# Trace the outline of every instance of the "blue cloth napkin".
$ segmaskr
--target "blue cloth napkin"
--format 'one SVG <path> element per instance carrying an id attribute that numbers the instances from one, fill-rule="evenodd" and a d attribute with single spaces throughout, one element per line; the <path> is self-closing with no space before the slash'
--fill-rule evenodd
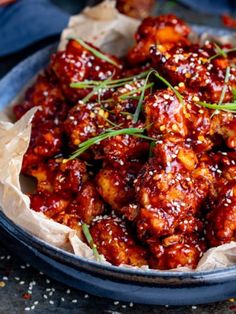
<path id="1" fill-rule="evenodd" d="M 231 13 L 236 10 L 236 0 L 180 0 L 178 1 L 197 11 L 205 13 L 214 14 Z"/>
<path id="2" fill-rule="evenodd" d="M 63 11 L 46 0 L 19 0 L 14 3 L 0 8 L 0 31 L 1 35 L 0 46 L 0 57 L 17 51 L 35 42 L 44 38 L 58 34 L 66 27 L 69 19 L 69 14 Z"/>

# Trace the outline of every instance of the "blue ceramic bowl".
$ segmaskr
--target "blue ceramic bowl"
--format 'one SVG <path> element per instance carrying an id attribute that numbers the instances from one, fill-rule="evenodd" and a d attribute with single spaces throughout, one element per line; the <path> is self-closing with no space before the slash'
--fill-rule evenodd
<path id="1" fill-rule="evenodd" d="M 104 265 L 78 257 L 74 255 L 52 246 L 28 233 L 8 219 L 1 211 L 0 213 L 0 239 L 11 249 L 23 259 L 39 270 L 51 277 L 72 287 L 80 289 L 88 293 L 100 296 L 124 301 L 149 304 L 172 305 L 180 305 L 199 304 L 223 300 L 232 297 L 236 295 L 236 266 L 204 272 L 195 272 L 145 271 L 140 269 L 126 268 L 122 268 Z M 54 45 L 39 51 L 16 66 L 0 83 L 0 110 L 2 110 L 17 94 L 28 81 L 41 69 L 48 63 L 50 55 L 54 51 L 56 46 Z M 205 31 L 205 28 L 197 28 L 198 31 Z"/>

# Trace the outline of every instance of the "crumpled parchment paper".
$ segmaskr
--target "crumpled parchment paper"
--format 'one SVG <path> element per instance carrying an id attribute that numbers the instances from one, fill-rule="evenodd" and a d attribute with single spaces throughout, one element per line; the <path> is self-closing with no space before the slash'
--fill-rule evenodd
<path id="1" fill-rule="evenodd" d="M 37 108 L 33 108 L 23 116 L 20 120 L 15 123 L 8 121 L 6 115 L 0 113 L 0 145 L 1 149 L 0 156 L 0 205 L 3 212 L 15 223 L 23 228 L 27 231 L 50 244 L 90 260 L 95 260 L 92 250 L 84 243 L 80 240 L 75 231 L 46 217 L 43 213 L 39 213 L 30 209 L 30 205 L 29 198 L 22 192 L 23 188 L 20 183 L 20 173 L 23 156 L 26 151 L 30 141 L 31 125 L 31 121 Z M 134 19 L 125 16 L 121 14 L 116 10 L 114 1 L 105 1 L 95 7 L 91 8 L 86 8 L 81 14 L 71 17 L 68 27 L 62 33 L 59 49 L 64 49 L 68 37 L 76 36 L 92 42 L 106 52 L 120 56 L 124 55 L 127 50 L 133 43 L 133 36 L 140 22 Z M 236 242 L 233 242 L 214 248 L 209 249 L 202 257 L 195 271 L 210 270 L 224 267 L 236 264 Z M 176 271 L 191 270 L 185 267 L 174 270 Z M 148 267 L 142 267 L 143 271 L 148 271 Z M 217 40 L 225 42 L 225 37 Z M 209 39 L 206 35 L 204 40 Z M 107 263 L 104 258 L 102 262 Z M 120 267 L 127 267 L 125 264 Z"/>

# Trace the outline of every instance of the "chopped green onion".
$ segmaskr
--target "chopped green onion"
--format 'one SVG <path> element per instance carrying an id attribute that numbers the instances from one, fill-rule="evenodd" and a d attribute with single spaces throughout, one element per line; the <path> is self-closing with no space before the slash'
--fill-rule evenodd
<path id="1" fill-rule="evenodd" d="M 142 104 L 145 96 L 145 92 L 147 88 L 148 82 L 150 75 L 155 72 L 155 70 L 151 70 L 147 75 L 143 86 L 142 89 L 142 90 L 138 103 L 137 107 L 133 116 L 133 119 L 134 123 L 138 123 L 137 122 L 139 118 L 140 113 L 142 109 Z"/>
<path id="2" fill-rule="evenodd" d="M 156 142 L 154 141 L 153 140 L 150 144 L 149 151 L 149 157 L 150 159 L 153 155 L 153 149 L 155 146 Z"/>
<path id="3" fill-rule="evenodd" d="M 150 71 L 145 71 L 139 74 L 123 78 L 114 80 L 110 80 L 108 84 L 108 81 L 107 84 L 106 88 L 113 88 L 123 86 L 126 84 L 131 82 L 136 79 L 140 79 L 146 77 L 146 76 L 149 72 Z M 70 87 L 75 88 L 92 88 L 96 86 L 101 84 L 101 81 L 90 80 L 86 80 L 82 82 L 72 82 L 70 85 Z M 106 79 L 105 81 L 107 81 Z"/>
<path id="4" fill-rule="evenodd" d="M 107 83 L 107 82 L 111 81 L 111 77 L 109 77 L 109 78 L 103 81 L 101 81 L 99 85 L 95 86 L 91 92 L 85 97 L 82 99 L 82 103 L 83 102 L 85 103 L 89 101 L 92 96 L 96 93 L 100 93 L 98 92 L 105 87 Z"/>
<path id="5" fill-rule="evenodd" d="M 236 102 L 236 89 L 234 88 L 232 88 L 233 102 Z"/>
<path id="6" fill-rule="evenodd" d="M 126 134 L 142 138 L 147 140 L 151 140 L 153 141 L 154 139 L 147 136 L 143 135 L 144 129 L 138 128 L 127 128 L 116 130 L 115 130 L 111 128 L 107 130 L 99 135 L 89 139 L 78 145 L 79 149 L 74 152 L 66 161 L 71 160 L 79 156 L 87 150 L 92 146 L 99 143 L 104 140 L 108 138 Z"/>
<path id="7" fill-rule="evenodd" d="M 230 67 L 227 67 L 226 70 L 225 78 L 224 80 L 224 84 L 220 98 L 219 102 L 217 103 L 220 105 L 221 105 L 225 97 L 225 95 L 227 88 L 227 84 L 229 80 L 230 74 Z"/>
<path id="8" fill-rule="evenodd" d="M 184 105 L 183 96 L 178 92 L 176 88 L 171 85 L 167 80 L 156 71 L 155 74 L 156 77 L 160 80 L 168 87 L 173 91 L 181 104 Z"/>
<path id="9" fill-rule="evenodd" d="M 130 98 L 129 95 L 134 95 L 132 94 L 138 93 L 143 90 L 144 87 L 145 87 L 145 90 L 148 89 L 154 85 L 154 83 L 150 83 L 145 86 L 144 86 L 143 86 L 139 88 L 134 89 L 124 94 L 119 97 L 122 100 L 127 100 L 125 99 Z M 136 98 L 136 96 L 132 96 L 134 97 L 130 97 L 132 98 Z M 139 99 L 138 95 L 137 98 L 138 99 Z"/>
<path id="10" fill-rule="evenodd" d="M 228 53 L 236 51 L 236 48 L 227 49 L 223 49 L 221 48 L 215 43 L 216 50 L 216 54 L 212 56 L 208 59 L 208 63 L 209 62 L 216 58 L 221 56 L 225 58 L 227 58 L 227 55 Z"/>
<path id="11" fill-rule="evenodd" d="M 71 40 L 71 39 L 76 41 L 87 50 L 91 52 L 92 54 L 98 58 L 107 62 L 119 68 L 120 66 L 116 61 L 106 55 L 102 53 L 85 42 L 80 38 L 75 38 L 71 37 L 73 38 L 67 38 Z"/>
<path id="12" fill-rule="evenodd" d="M 236 112 L 236 103 L 224 103 L 220 105 L 218 104 L 212 104 L 204 102 L 198 102 L 198 104 L 204 107 L 215 110 L 220 110 L 232 112 Z"/>
<path id="13" fill-rule="evenodd" d="M 82 226 L 82 230 L 87 241 L 89 245 L 93 251 L 93 253 L 97 261 L 101 261 L 101 257 L 98 252 L 95 244 L 94 243 L 93 239 L 90 233 L 89 228 L 87 224 L 83 223 Z"/>

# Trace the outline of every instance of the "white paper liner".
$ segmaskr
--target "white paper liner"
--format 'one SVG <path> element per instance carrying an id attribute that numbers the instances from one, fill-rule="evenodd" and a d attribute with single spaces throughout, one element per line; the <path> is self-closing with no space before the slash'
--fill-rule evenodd
<path id="1" fill-rule="evenodd" d="M 50 244 L 90 260 L 95 260 L 92 250 L 84 243 L 80 240 L 75 231 L 46 217 L 43 213 L 39 213 L 30 209 L 29 197 L 22 193 L 20 182 L 20 173 L 23 156 L 26 151 L 30 141 L 31 123 L 34 114 L 37 109 L 35 108 L 29 111 L 18 121 L 14 124 L 7 121 L 7 117 L 4 113 L 0 113 L 0 145 L 1 149 L 0 156 L 0 205 L 4 213 L 15 223 L 34 235 Z M 71 36 L 80 37 L 88 41 L 92 42 L 106 52 L 121 56 L 125 54 L 133 42 L 133 36 L 140 22 L 134 19 L 125 16 L 121 14 L 116 10 L 114 1 L 105 1 L 94 8 L 86 8 L 81 14 L 71 17 L 68 27 L 63 31 L 60 44 L 58 49 L 63 49 L 67 43 L 67 38 Z M 195 270 L 184 267 L 170 271 L 197 271 L 210 270 L 230 266 L 236 264 L 236 241 L 210 249 L 204 254 Z M 229 42 L 231 37 L 217 39 L 218 41 Z M 148 267 L 145 266 L 140 268 L 144 271 L 149 271 Z M 207 35 L 202 39 L 206 40 L 210 37 Z M 102 256 L 102 262 L 108 264 L 104 259 Z M 132 267 L 123 264 L 121 267 Z"/>

